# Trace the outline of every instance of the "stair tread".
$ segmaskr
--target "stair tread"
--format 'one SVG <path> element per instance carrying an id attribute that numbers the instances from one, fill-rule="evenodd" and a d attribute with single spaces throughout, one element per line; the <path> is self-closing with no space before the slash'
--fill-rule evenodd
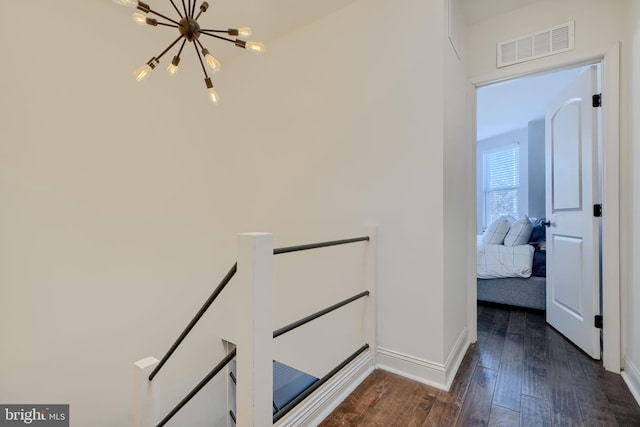
<path id="1" fill-rule="evenodd" d="M 318 380 L 318 378 L 299 370 L 277 361 L 273 361 L 273 401 L 278 409 L 282 408 L 303 392 L 314 383 Z"/>

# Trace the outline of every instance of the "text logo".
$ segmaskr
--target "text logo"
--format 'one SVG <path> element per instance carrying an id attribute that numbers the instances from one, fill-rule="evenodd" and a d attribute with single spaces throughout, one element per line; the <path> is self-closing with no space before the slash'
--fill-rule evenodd
<path id="1" fill-rule="evenodd" d="M 26 404 L 22 405 L 14 404 L 9 405 L 0 405 L 0 427 L 32 426 L 41 427 L 69 427 L 69 404 L 40 405 Z"/>

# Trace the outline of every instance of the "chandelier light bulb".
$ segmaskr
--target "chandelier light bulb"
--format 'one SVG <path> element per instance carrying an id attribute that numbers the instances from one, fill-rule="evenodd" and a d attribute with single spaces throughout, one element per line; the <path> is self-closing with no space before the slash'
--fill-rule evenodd
<path id="1" fill-rule="evenodd" d="M 167 69 L 170 76 L 175 76 L 177 73 L 179 68 L 178 67 L 180 61 L 180 57 L 176 56 L 175 55 L 171 63 L 168 67 Z"/>
<path id="2" fill-rule="evenodd" d="M 132 14 L 132 18 L 134 22 L 140 25 L 146 25 L 147 18 L 145 14 L 138 12 L 136 12 Z"/>
<path id="3" fill-rule="evenodd" d="M 219 105 L 220 101 L 219 95 L 218 94 L 215 89 L 216 88 L 210 88 L 209 90 L 208 88 L 209 99 L 212 104 L 216 106 Z"/>
<path id="4" fill-rule="evenodd" d="M 219 105 L 220 101 L 219 95 L 218 94 L 213 86 L 211 79 L 211 78 L 207 77 L 206 79 L 205 77 L 205 82 L 208 89 L 208 93 L 210 102 L 214 105 Z"/>
<path id="5" fill-rule="evenodd" d="M 138 7 L 138 0 L 112 0 L 116 3 L 120 5 L 127 6 L 135 8 Z"/>
<path id="6" fill-rule="evenodd" d="M 179 67 L 172 64 L 170 64 L 167 68 L 167 70 L 170 76 L 174 76 L 177 74 Z"/>
<path id="7" fill-rule="evenodd" d="M 251 35 L 252 33 L 252 32 L 251 28 L 247 27 L 240 27 L 242 28 L 238 28 L 238 35 L 243 37 L 247 37 Z"/>
<path id="8" fill-rule="evenodd" d="M 133 74 L 135 78 L 138 82 L 142 81 L 147 78 L 152 69 L 148 64 L 146 64 L 136 69 Z"/>
<path id="9" fill-rule="evenodd" d="M 246 42 L 245 48 L 250 51 L 254 53 L 260 54 L 264 54 L 265 48 L 264 44 L 257 42 Z"/>
<path id="10" fill-rule="evenodd" d="M 141 81 L 148 77 L 149 73 L 157 66 L 159 62 L 157 58 L 154 57 L 144 65 L 140 67 L 134 71 L 134 76 L 137 81 Z"/>
<path id="11" fill-rule="evenodd" d="M 205 58 L 205 61 L 210 68 L 214 73 L 217 72 L 221 69 L 221 65 L 219 61 L 214 57 L 213 57 L 207 49 L 203 49 L 202 52 Z"/>

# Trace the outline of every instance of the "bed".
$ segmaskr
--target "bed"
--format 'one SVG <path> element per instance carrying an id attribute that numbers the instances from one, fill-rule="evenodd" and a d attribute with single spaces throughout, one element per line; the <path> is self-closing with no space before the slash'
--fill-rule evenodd
<path id="1" fill-rule="evenodd" d="M 497 226 L 491 224 L 485 233 L 477 238 L 477 300 L 482 301 L 541 310 L 546 310 L 546 263 L 544 218 L 533 223 L 524 215 L 519 221 L 509 217 L 501 218 L 502 223 Z M 512 236 L 508 238 L 510 232 Z"/>

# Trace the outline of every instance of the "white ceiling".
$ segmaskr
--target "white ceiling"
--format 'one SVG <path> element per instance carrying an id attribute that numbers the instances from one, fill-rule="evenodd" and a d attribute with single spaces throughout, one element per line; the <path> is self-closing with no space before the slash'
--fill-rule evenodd
<path id="1" fill-rule="evenodd" d="M 541 0 L 460 0 L 463 13 L 467 24 L 471 25 L 497 15 L 503 14 Z"/>
<path id="2" fill-rule="evenodd" d="M 481 140 L 527 126 L 528 121 L 544 118 L 544 107 L 579 75 L 583 68 L 575 68 L 566 70 L 523 78 L 479 88 L 477 92 L 477 140 Z"/>
<path id="3" fill-rule="evenodd" d="M 205 20 L 204 15 L 202 21 L 234 26 L 251 26 L 262 39 L 270 40 L 332 13 L 352 3 L 357 0 L 213 0 L 209 0 L 210 7 Z M 541 0 L 460 0 L 466 22 L 470 25 L 494 16 L 499 15 Z M 159 11 L 163 10 L 171 12 L 173 9 L 166 0 L 147 0 L 151 6 Z M 180 1 L 174 0 L 179 7 Z M 245 24 L 237 23 L 241 19 Z M 198 0 L 198 7 L 202 1 Z"/>
<path id="4" fill-rule="evenodd" d="M 356 0 L 324 0 L 320 1 L 314 0 L 209 0 L 210 7 L 206 18 L 212 22 L 218 23 L 222 26 L 229 25 L 233 28 L 237 26 L 249 26 L 253 28 L 256 35 L 265 40 L 273 39 L 332 13 L 346 6 Z"/>

